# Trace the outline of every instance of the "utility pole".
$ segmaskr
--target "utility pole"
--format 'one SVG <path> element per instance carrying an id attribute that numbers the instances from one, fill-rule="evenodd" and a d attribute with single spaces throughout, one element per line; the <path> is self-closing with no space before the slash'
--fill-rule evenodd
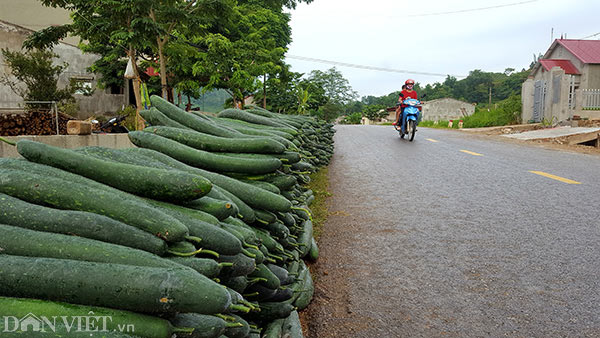
<path id="1" fill-rule="evenodd" d="M 489 90 L 489 105 L 491 108 L 492 98 L 492 88 L 490 85 Z"/>

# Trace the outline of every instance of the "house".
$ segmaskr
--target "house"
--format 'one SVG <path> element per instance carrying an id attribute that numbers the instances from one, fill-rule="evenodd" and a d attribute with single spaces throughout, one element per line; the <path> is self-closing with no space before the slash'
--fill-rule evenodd
<path id="1" fill-rule="evenodd" d="M 522 121 L 539 122 L 543 120 L 558 122 L 569 120 L 575 115 L 585 118 L 600 118 L 600 65 L 600 40 L 586 40 L 556 39 L 548 50 L 536 64 L 522 87 Z"/>
<path id="2" fill-rule="evenodd" d="M 77 92 L 74 96 L 79 104 L 80 111 L 79 118 L 86 118 L 93 115 L 111 114 L 120 110 L 124 106 L 135 103 L 131 81 L 123 79 L 123 86 L 114 86 L 103 89 L 97 87 L 98 75 L 91 73 L 86 69 L 100 56 L 89 54 L 84 54 L 76 45 L 80 39 L 76 37 L 69 37 L 54 47 L 53 52 L 59 56 L 57 63 L 68 63 L 68 67 L 59 78 L 59 87 L 61 88 L 72 81 L 80 82 L 83 87 L 93 90 L 93 94 L 89 97 Z M 0 49 L 21 50 L 23 41 L 32 33 L 52 25 L 60 25 L 70 22 L 69 12 L 62 9 L 45 7 L 37 0 L 2 0 L 2 9 L 0 13 Z M 17 108 L 22 106 L 22 98 L 17 95 L 7 86 L 0 85 L 0 110 L 18 110 Z M 4 77 L 9 71 L 0 53 L 0 77 Z"/>

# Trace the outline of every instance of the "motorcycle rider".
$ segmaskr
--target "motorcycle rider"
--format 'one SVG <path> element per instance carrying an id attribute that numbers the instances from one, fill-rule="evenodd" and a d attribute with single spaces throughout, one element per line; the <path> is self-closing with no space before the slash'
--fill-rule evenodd
<path id="1" fill-rule="evenodd" d="M 405 119 L 404 110 L 406 106 L 401 103 L 408 98 L 412 98 L 416 100 L 418 99 L 417 93 L 414 89 L 415 80 L 409 79 L 405 81 L 405 85 L 403 85 L 403 89 L 399 95 L 398 102 L 400 103 L 396 109 L 396 121 L 392 124 L 396 126 L 401 125 L 402 130 L 404 130 Z M 401 112 L 402 114 L 402 119 L 400 124 L 399 122 L 399 117 Z"/>

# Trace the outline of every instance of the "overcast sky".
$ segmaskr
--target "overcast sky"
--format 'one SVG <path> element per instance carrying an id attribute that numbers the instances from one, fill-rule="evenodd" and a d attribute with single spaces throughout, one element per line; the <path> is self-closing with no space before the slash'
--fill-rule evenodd
<path id="1" fill-rule="evenodd" d="M 360 96 L 382 96 L 398 90 L 407 78 L 411 78 L 422 84 L 443 82 L 446 73 L 460 78 L 475 69 L 492 72 L 502 72 L 507 68 L 526 69 L 533 60 L 533 54 L 545 53 L 550 46 L 552 29 L 556 39 L 565 33 L 568 39 L 579 39 L 600 33 L 600 0 L 422 0 L 416 1 L 388 0 L 315 0 L 310 4 L 301 4 L 291 13 L 292 41 L 285 61 L 292 66 L 292 71 L 307 73 L 314 69 L 327 70 L 335 65 L 297 59 L 310 58 L 385 69 L 410 71 L 418 74 L 359 69 L 340 65 L 336 66 Z M 599 34 L 588 39 L 600 39 Z M 417 73 L 442 74 L 438 75 L 426 75 Z"/>

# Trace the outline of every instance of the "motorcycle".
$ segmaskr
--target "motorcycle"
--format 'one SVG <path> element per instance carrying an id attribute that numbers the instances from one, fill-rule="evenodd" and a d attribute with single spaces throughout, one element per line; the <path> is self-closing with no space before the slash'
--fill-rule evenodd
<path id="1" fill-rule="evenodd" d="M 129 132 L 128 128 L 121 124 L 127 117 L 127 115 L 123 115 L 121 116 L 113 117 L 98 127 L 94 132 L 97 133 L 127 133 Z M 92 123 L 97 124 L 100 122 L 96 120 L 93 120 Z"/>
<path id="2" fill-rule="evenodd" d="M 401 103 L 400 102 L 396 105 L 404 105 L 405 121 L 399 126 L 395 125 L 395 129 L 399 132 L 401 138 L 407 137 L 409 141 L 413 141 L 416 132 L 416 128 L 418 124 L 420 113 L 421 101 L 412 98 L 408 98 Z M 401 128 L 403 124 L 404 128 Z"/>

